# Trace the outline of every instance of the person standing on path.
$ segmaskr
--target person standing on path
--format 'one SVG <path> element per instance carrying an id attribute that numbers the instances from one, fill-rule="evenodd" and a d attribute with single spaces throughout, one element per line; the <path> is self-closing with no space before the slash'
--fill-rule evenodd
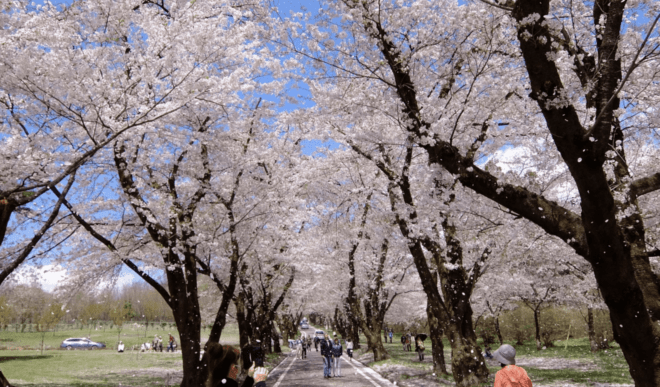
<path id="1" fill-rule="evenodd" d="M 498 350 L 493 353 L 493 358 L 501 363 L 501 369 L 496 373 L 495 378 L 494 387 L 533 387 L 531 380 L 524 369 L 515 365 L 515 357 L 516 351 L 511 345 L 505 344 L 498 348 Z"/>
<path id="2" fill-rule="evenodd" d="M 334 359 L 333 368 L 333 372 L 335 377 L 340 377 L 341 375 L 341 357 L 343 354 L 343 348 L 340 342 L 339 343 L 339 339 L 335 339 L 334 344 L 332 349 L 333 361 Z"/>
<path id="3" fill-rule="evenodd" d="M 347 353 L 349 357 L 349 361 L 352 362 L 353 354 L 353 342 L 349 339 L 346 340 L 347 349 Z"/>
<path id="4" fill-rule="evenodd" d="M 389 336 L 389 343 L 392 343 L 393 333 L 392 329 L 390 328 L 388 336 Z"/>
<path id="5" fill-rule="evenodd" d="M 324 378 L 328 378 L 332 377 L 331 372 L 332 374 L 332 350 L 333 346 L 332 342 L 327 334 L 325 334 L 323 339 L 320 344 L 321 346 L 321 354 L 323 358 L 324 362 Z"/>
<path id="6" fill-rule="evenodd" d="M 412 334 L 410 333 L 409 332 L 406 336 L 406 350 L 410 352 L 412 349 L 411 344 L 412 338 Z"/>
<path id="7" fill-rule="evenodd" d="M 406 351 L 407 347 L 406 342 L 406 338 L 405 334 L 402 334 L 401 339 L 401 343 L 403 346 L 403 351 Z"/>

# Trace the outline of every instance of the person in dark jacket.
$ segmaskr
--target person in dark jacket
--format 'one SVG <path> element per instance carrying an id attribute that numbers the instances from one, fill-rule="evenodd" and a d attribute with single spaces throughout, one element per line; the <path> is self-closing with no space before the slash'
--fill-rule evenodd
<path id="1" fill-rule="evenodd" d="M 321 346 L 321 354 L 324 360 L 324 378 L 330 378 L 332 371 L 332 354 L 333 344 L 326 333 L 323 339 L 320 344 Z"/>
<path id="2" fill-rule="evenodd" d="M 403 344 L 403 349 L 405 352 L 407 348 L 406 341 L 406 335 L 404 334 L 402 334 L 401 339 L 401 341 L 400 339 L 402 346 Z"/>
<path id="3" fill-rule="evenodd" d="M 206 369 L 207 377 L 203 387 L 239 387 L 237 379 L 239 373 L 237 365 L 240 358 L 240 350 L 228 345 L 222 345 L 218 343 L 209 343 L 202 358 L 202 364 Z M 255 362 L 250 369 L 246 378 L 240 387 L 266 387 L 265 382 L 269 373 L 266 369 Z"/>
<path id="4" fill-rule="evenodd" d="M 418 352 L 419 359 L 420 361 L 424 361 L 424 353 L 425 347 L 421 338 L 422 337 L 416 337 L 415 343 L 416 349 L 417 354 Z"/>
<path id="5" fill-rule="evenodd" d="M 339 340 L 335 339 L 332 349 L 333 365 L 333 374 L 336 378 L 341 376 L 341 357 L 343 354 L 343 348 Z"/>
<path id="6" fill-rule="evenodd" d="M 314 341 L 315 350 L 318 352 L 319 348 L 318 347 L 320 341 L 322 341 L 317 337 L 319 336 L 315 336 L 313 341 Z"/>

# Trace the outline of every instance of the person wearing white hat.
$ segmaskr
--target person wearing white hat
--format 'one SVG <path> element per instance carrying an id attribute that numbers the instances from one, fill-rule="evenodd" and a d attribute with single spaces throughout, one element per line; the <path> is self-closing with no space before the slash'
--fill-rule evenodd
<path id="1" fill-rule="evenodd" d="M 515 348 L 507 344 L 502 344 L 493 354 L 493 358 L 501 363 L 502 368 L 496 373 L 494 387 L 532 387 L 532 383 L 531 380 L 524 369 L 515 365 Z"/>

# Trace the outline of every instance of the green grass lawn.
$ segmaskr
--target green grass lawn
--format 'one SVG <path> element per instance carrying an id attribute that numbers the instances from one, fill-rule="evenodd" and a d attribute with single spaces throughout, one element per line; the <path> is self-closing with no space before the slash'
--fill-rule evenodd
<path id="1" fill-rule="evenodd" d="M 178 331 L 174 328 L 167 328 L 153 327 L 137 329 L 132 326 L 126 325 L 119 334 L 117 328 L 96 329 L 73 329 L 59 330 L 42 334 L 41 332 L 16 332 L 11 329 L 0 331 L 0 350 L 29 349 L 40 349 L 43 335 L 45 350 L 58 349 L 63 340 L 68 338 L 89 337 L 93 341 L 104 343 L 110 349 L 116 349 L 119 340 L 123 341 L 127 349 L 134 345 L 153 341 L 154 335 L 162 336 L 165 347 L 170 332 L 179 343 Z M 221 339 L 223 343 L 235 344 L 239 342 L 238 328 L 236 324 L 229 324 L 224 329 Z M 211 330 L 203 329 L 201 333 L 203 343 L 208 336 Z"/>
<path id="2" fill-rule="evenodd" d="M 5 350 L 0 352 L 0 368 L 9 381 L 15 386 L 53 386 L 66 385 L 75 386 L 96 385 L 103 386 L 132 385 L 166 385 L 169 375 L 181 371 L 182 362 L 180 353 L 148 353 L 130 352 L 118 353 L 113 350 L 87 351 L 46 351 L 43 356 L 37 350 Z"/>
<path id="3" fill-rule="evenodd" d="M 42 356 L 41 349 L 42 334 L 38 332 L 17 332 L 10 330 L 0 331 L 0 369 L 12 384 L 18 386 L 116 386 L 120 385 L 131 386 L 173 385 L 182 372 L 181 353 L 144 353 L 130 350 L 131 346 L 153 339 L 154 334 L 161 335 L 165 341 L 170 332 L 179 340 L 177 331 L 169 328 L 159 329 L 137 330 L 127 326 L 121 331 L 121 339 L 126 345 L 126 353 L 116 353 L 117 329 L 98 330 L 71 329 L 45 333 L 44 341 L 46 348 Z M 78 350 L 68 351 L 58 347 L 65 338 L 89 336 L 94 341 L 106 343 L 108 350 Z M 221 338 L 222 343 L 237 344 L 239 340 L 237 325 L 226 325 Z M 202 345 L 206 340 L 210 330 L 202 330 Z"/>

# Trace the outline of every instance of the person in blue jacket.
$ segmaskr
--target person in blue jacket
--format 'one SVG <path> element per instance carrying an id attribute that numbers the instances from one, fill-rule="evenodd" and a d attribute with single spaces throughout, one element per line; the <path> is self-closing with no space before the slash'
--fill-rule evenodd
<path id="1" fill-rule="evenodd" d="M 333 373 L 335 377 L 341 377 L 341 357 L 343 354 L 343 348 L 341 344 L 338 339 L 335 339 L 332 349 L 333 365 Z"/>

